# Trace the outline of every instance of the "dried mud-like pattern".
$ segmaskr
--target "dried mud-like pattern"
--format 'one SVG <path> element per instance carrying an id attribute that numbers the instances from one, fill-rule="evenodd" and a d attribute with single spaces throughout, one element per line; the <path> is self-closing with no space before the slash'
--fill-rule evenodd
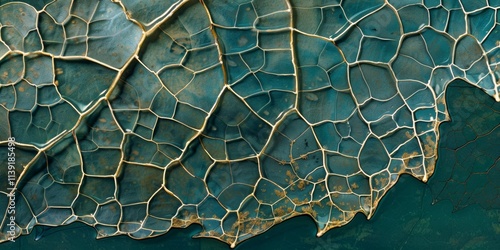
<path id="1" fill-rule="evenodd" d="M 16 139 L 16 184 L 12 192 L 7 182 L 0 181 L 0 207 L 7 208 L 10 195 L 16 197 L 15 235 L 9 232 L 9 214 L 7 209 L 1 223 L 0 242 L 29 233 L 35 225 L 59 226 L 79 220 L 97 229 L 99 238 L 124 234 L 141 239 L 163 234 L 172 229 L 199 223 L 204 228 L 199 236 L 216 238 L 233 246 L 242 241 L 265 231 L 277 223 L 294 216 L 307 213 L 317 222 L 319 236 L 332 228 L 346 225 L 358 211 L 371 218 L 380 200 L 401 174 L 409 174 L 425 182 L 434 173 L 439 124 L 448 118 L 444 93 L 448 83 L 458 78 L 478 87 L 499 101 L 500 23 L 500 1 L 345 0 L 317 1 L 201 1 L 58 0 L 44 1 L 0 2 L 0 154 L 6 154 L 10 136 Z M 7 180 L 7 169 L 0 169 L 0 178 Z"/>

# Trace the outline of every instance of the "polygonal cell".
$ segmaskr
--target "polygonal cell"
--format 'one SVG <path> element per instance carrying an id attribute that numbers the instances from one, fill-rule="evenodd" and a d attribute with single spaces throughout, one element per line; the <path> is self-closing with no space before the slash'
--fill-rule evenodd
<path id="1" fill-rule="evenodd" d="M 292 56 L 291 51 L 285 50 L 272 50 L 270 51 L 265 51 L 265 62 L 263 67 L 261 70 L 267 73 L 283 75 L 288 74 L 294 74 L 294 66 L 292 62 Z M 269 88 L 275 88 L 274 81 L 264 80 L 263 81 L 266 87 L 269 83 Z"/>
<path id="2" fill-rule="evenodd" d="M 239 138 L 237 139 L 229 140 L 226 142 L 227 154 L 228 158 L 231 159 L 242 159 L 247 157 L 256 155 L 257 153 L 251 149 L 250 145 L 243 138 Z"/>
<path id="3" fill-rule="evenodd" d="M 24 45 L 24 51 L 27 52 L 41 51 L 42 49 L 42 45 L 39 34 L 36 30 L 31 30 L 33 31 L 30 31 L 24 40 L 24 42 L 23 47 Z"/>
<path id="4" fill-rule="evenodd" d="M 425 29 L 422 33 L 422 37 L 423 37 L 427 46 L 427 50 L 432 58 L 435 65 L 446 65 L 451 63 L 452 57 L 452 50 L 454 42 L 447 34 L 443 34 L 435 31 L 431 29 Z"/>
<path id="5" fill-rule="evenodd" d="M 190 174 L 182 165 L 178 164 L 169 167 L 165 175 L 165 184 L 166 188 L 177 196 L 181 200 L 183 204 L 198 204 L 207 196 L 207 192 L 205 184 L 203 180 Z"/>
<path id="6" fill-rule="evenodd" d="M 240 53 L 243 60 L 248 66 L 252 71 L 256 71 L 260 69 L 261 69 L 264 64 L 264 51 L 263 51 L 259 49 L 254 49 L 244 53 Z"/>
<path id="7" fill-rule="evenodd" d="M 205 13 L 207 13 L 205 9 L 201 3 L 196 3 L 186 8 L 179 12 L 178 19 L 182 25 L 185 30 L 190 34 L 195 34 L 204 29 L 210 26 L 210 21 Z"/>
<path id="8" fill-rule="evenodd" d="M 294 139 L 291 146 L 292 147 L 291 154 L 292 158 L 299 158 L 303 157 L 309 153 L 319 149 L 319 147 L 317 143 L 315 135 L 312 130 L 313 129 L 309 128 L 303 132 L 299 137 L 295 138 Z"/>
<path id="9" fill-rule="evenodd" d="M 313 127 L 314 131 L 318 138 L 320 145 L 323 149 L 328 150 L 337 151 L 338 149 L 341 138 L 340 139 L 341 136 L 335 127 L 334 123 L 328 122 L 324 122 L 326 123 L 323 123 Z"/>
<path id="10" fill-rule="evenodd" d="M 348 72 L 348 67 L 346 62 L 342 62 L 334 67 L 328 72 L 329 74 L 331 84 L 334 90 L 340 91 L 346 93 L 348 92 L 350 87 L 349 86 L 348 76 L 346 72 Z"/>
<path id="11" fill-rule="evenodd" d="M 292 9 L 295 23 L 295 27 L 299 30 L 303 32 L 311 34 L 315 34 L 321 24 L 330 24 L 339 25 L 335 22 L 322 22 L 323 8 L 298 8 L 297 4 L 294 4 Z M 336 30 L 334 29 L 330 29 L 331 31 Z M 324 36 L 327 34 L 321 34 Z"/>
<path id="12" fill-rule="evenodd" d="M 99 2 L 95 0 L 92 0 L 88 1 L 82 1 L 84 2 L 77 1 L 71 5 L 71 13 L 74 15 L 79 17 L 84 20 L 88 22 L 92 17 L 94 11 L 98 6 Z"/>
<path id="13" fill-rule="evenodd" d="M 253 186 L 257 181 L 259 177 L 258 169 L 256 163 L 253 161 L 245 161 L 228 164 L 217 164 L 210 172 L 208 176 L 207 184 L 212 194 L 219 196 L 221 192 L 233 183 L 242 184 Z"/>
<path id="14" fill-rule="evenodd" d="M 9 47 L 9 49 L 14 50 L 24 50 L 23 42 L 23 38 L 22 36 L 15 28 L 7 26 L 8 27 L 2 27 L 0 35 L 1 35 L 2 39 Z"/>
<path id="15" fill-rule="evenodd" d="M 423 5 L 418 4 L 416 5 L 410 5 L 398 10 L 399 15 L 403 26 L 404 33 L 408 33 L 417 31 L 429 24 L 429 12 Z"/>
<path id="16" fill-rule="evenodd" d="M 335 153 L 329 153 L 325 154 L 325 160 L 329 173 L 341 175 L 346 176 L 360 171 L 357 159 L 353 157 L 349 157 L 341 154 Z"/>
<path id="17" fill-rule="evenodd" d="M 249 74 L 232 86 L 232 88 L 238 95 L 243 97 L 245 98 L 250 97 L 253 95 L 257 95 L 262 94 L 263 88 L 261 83 L 255 74 Z"/>
<path id="18" fill-rule="evenodd" d="M 454 64 L 462 69 L 469 69 L 472 65 L 474 63 L 482 57 L 483 51 L 477 40 L 471 36 L 463 36 L 457 41 L 455 53 Z"/>
<path id="19" fill-rule="evenodd" d="M 370 195 L 371 193 L 370 178 L 360 173 L 361 174 L 352 175 L 347 178 L 349 187 L 352 191 L 353 192 L 359 195 Z"/>
<path id="20" fill-rule="evenodd" d="M 158 117 L 150 112 L 146 111 L 140 111 L 139 120 L 138 118 L 137 124 L 141 125 L 148 128 L 153 129 L 156 125 L 158 118 Z"/>
<path id="21" fill-rule="evenodd" d="M 308 127 L 308 125 L 299 117 L 297 113 L 294 112 L 290 114 L 284 119 L 288 122 L 284 122 L 278 126 L 277 131 L 281 132 L 283 135 L 292 140 L 293 140 L 300 136 Z"/>
<path id="22" fill-rule="evenodd" d="M 161 231 L 167 229 L 169 229 L 171 226 L 171 221 L 169 220 L 160 219 L 156 218 L 151 215 L 148 215 L 146 219 L 144 220 L 143 225 L 143 229 L 147 229 L 157 231 Z"/>
<path id="23" fill-rule="evenodd" d="M 2 109 L 6 111 L 6 109 L 8 110 L 13 109 L 16 101 L 15 88 L 11 85 L 9 86 L 1 87 L 0 90 L 0 98 L 1 102 L 0 103 L 5 109 Z"/>
<path id="24" fill-rule="evenodd" d="M 40 12 L 38 19 L 38 29 L 40 33 L 44 47 L 44 51 L 52 54 L 57 55 L 61 54 L 65 39 L 63 26 L 56 23 L 54 19 L 44 12 Z"/>
<path id="25" fill-rule="evenodd" d="M 109 200 L 114 199 L 116 190 L 114 178 L 105 178 L 85 176 L 82 181 L 82 185 L 80 188 L 79 193 L 86 195 L 92 198 L 96 202 L 100 204 L 104 203 Z"/>
<path id="26" fill-rule="evenodd" d="M 370 137 L 364 142 L 363 147 L 359 155 L 359 165 L 366 174 L 371 175 L 387 167 L 389 163 L 390 159 L 384 146 L 380 140 L 374 137 Z"/>
<path id="27" fill-rule="evenodd" d="M 137 110 L 127 111 L 129 110 L 118 110 L 114 109 L 114 118 L 115 116 L 117 122 L 122 129 L 123 130 L 127 132 L 130 132 L 135 128 L 137 120 L 139 116 L 139 111 Z"/>
<path id="28" fill-rule="evenodd" d="M 338 48 L 331 42 L 320 39 L 313 37 L 303 35 L 299 33 L 295 32 L 294 35 L 294 42 L 296 53 L 297 61 L 298 65 L 302 67 L 307 66 L 318 66 L 324 70 L 328 70 L 335 65 L 336 65 L 343 61 L 342 55 L 340 53 Z M 307 85 L 307 82 L 303 83 Z"/>
<path id="29" fill-rule="evenodd" d="M 76 37 L 83 37 L 87 36 L 87 23 L 78 17 L 73 16 L 65 23 L 64 27 L 66 32 L 66 36 L 68 40 L 69 39 Z"/>
<path id="30" fill-rule="evenodd" d="M 444 31 L 446 28 L 447 21 L 449 17 L 449 13 L 447 10 L 442 7 L 436 7 L 438 8 L 433 8 L 429 10 L 430 20 L 430 25 L 434 28 L 440 31 Z"/>
<path id="31" fill-rule="evenodd" d="M 151 139 L 152 137 L 152 133 L 153 133 L 152 129 L 149 128 L 139 124 L 135 127 L 134 132 L 135 134 L 139 135 L 139 136 L 147 139 Z"/>
<path id="32" fill-rule="evenodd" d="M 217 196 L 219 196 L 222 191 L 226 188 L 233 183 L 233 176 L 231 170 L 231 166 L 228 164 L 216 164 L 212 169 L 211 167 L 210 171 L 207 176 L 207 185 L 208 189 L 212 195 Z"/>
<path id="33" fill-rule="evenodd" d="M 13 54 L 3 58 L 0 62 L 0 84 L 2 85 L 6 84 L 15 83 L 21 80 L 22 76 L 23 78 L 24 70 L 23 59 L 21 55 Z"/>
<path id="34" fill-rule="evenodd" d="M 500 25 L 495 25 L 493 29 L 491 30 L 486 38 L 482 43 L 482 46 L 485 51 L 489 51 L 490 52 L 488 58 L 492 58 L 490 63 L 494 63 L 498 60 L 492 55 L 498 54 L 499 49 L 497 47 L 497 37 L 499 36 L 500 30 Z"/>
<path id="35" fill-rule="evenodd" d="M 367 123 L 360 115 L 357 111 L 349 119 L 346 124 L 349 128 L 349 136 L 355 140 L 359 142 L 360 142 L 364 141 L 370 132 L 369 127 L 368 129 Z"/>
<path id="36" fill-rule="evenodd" d="M 97 203 L 93 200 L 84 195 L 79 194 L 77 198 L 75 200 L 72 207 L 76 216 L 87 216 L 91 214 L 95 213 L 97 207 Z"/>
<path id="37" fill-rule="evenodd" d="M 257 16 L 253 5 L 250 1 L 249 3 L 240 4 L 237 14 L 235 24 L 236 27 L 253 27 L 253 25 Z"/>
<path id="38" fill-rule="evenodd" d="M 54 68 L 52 58 L 47 56 L 39 55 L 31 55 L 33 56 L 26 57 L 25 60 L 26 69 L 24 78 L 30 83 L 36 85 L 45 84 L 49 84 L 53 82 L 54 76 Z"/>
<path id="39" fill-rule="evenodd" d="M 273 205 L 272 209 L 274 214 L 276 218 L 280 217 L 284 219 L 293 213 L 295 206 L 294 208 L 293 202 L 290 202 L 290 199 L 284 198 L 286 199 L 283 199 L 274 204 Z"/>
<path id="40" fill-rule="evenodd" d="M 16 97 L 15 109 L 25 111 L 32 111 L 36 104 L 35 105 L 36 97 L 36 88 L 27 82 L 23 80 L 22 80 L 15 85 L 15 93 L 16 91 L 15 99 Z"/>
<path id="41" fill-rule="evenodd" d="M 117 201 L 112 201 L 112 202 L 104 204 L 99 205 L 96 212 L 94 216 L 98 223 L 114 225 L 118 224 L 120 217 L 122 213 L 122 209 L 120 203 L 116 202 Z"/>
<path id="42" fill-rule="evenodd" d="M 188 84 L 189 84 L 194 77 L 194 72 L 182 66 L 175 66 L 173 67 L 169 67 L 165 68 L 158 74 L 163 84 L 169 91 L 175 95 L 180 91 Z"/>
<path id="43" fill-rule="evenodd" d="M 123 135 L 110 110 L 108 105 L 102 107 L 102 109 L 98 109 L 90 116 L 85 125 L 92 131 L 87 134 L 86 140 L 90 141 L 98 147 L 106 147 L 108 148 L 113 147 L 117 148 L 120 147 Z M 81 151 L 90 150 L 94 150 L 94 147 L 90 148 L 86 148 L 81 145 L 80 146 Z"/>
<path id="44" fill-rule="evenodd" d="M 183 203 L 171 193 L 161 189 L 153 196 L 149 203 L 149 208 L 148 213 L 153 216 L 160 218 L 169 219 L 176 215 L 178 209 Z"/>
<path id="45" fill-rule="evenodd" d="M 447 31 L 448 34 L 455 38 L 457 38 L 466 32 L 465 14 L 464 14 L 462 9 L 461 8 L 456 10 L 451 10 L 449 15 Z"/>
<path id="46" fill-rule="evenodd" d="M 37 106 L 32 112 L 32 124 L 36 127 L 46 130 L 51 122 L 51 118 L 50 109 L 46 107 L 42 106 Z"/>
<path id="47" fill-rule="evenodd" d="M 358 195 L 345 193 L 337 194 L 334 193 L 331 198 L 333 202 L 340 210 L 345 211 L 360 211 L 361 209 L 360 202 L 360 198 Z"/>
<path id="48" fill-rule="evenodd" d="M 78 185 L 72 184 L 60 184 L 55 182 L 48 186 L 45 190 L 45 197 L 48 206 L 64 206 L 69 207 L 78 194 Z"/>
<path id="49" fill-rule="evenodd" d="M 132 164 L 125 164 L 127 163 L 121 165 L 121 172 L 117 180 L 118 186 L 118 196 L 120 203 L 124 205 L 139 202 L 145 202 L 163 185 L 163 171 L 155 167 Z M 141 176 L 141 178 L 137 178 L 137 176 Z"/>

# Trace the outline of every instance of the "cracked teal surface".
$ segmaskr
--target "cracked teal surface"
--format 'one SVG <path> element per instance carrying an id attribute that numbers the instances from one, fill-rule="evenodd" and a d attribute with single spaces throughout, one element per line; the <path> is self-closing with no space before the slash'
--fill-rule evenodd
<path id="1" fill-rule="evenodd" d="M 306 213 L 316 222 L 319 237 L 330 229 L 348 224 L 358 212 L 371 219 L 383 196 L 405 173 L 425 182 L 435 172 L 440 123 L 449 119 L 445 94 L 449 82 L 460 82 L 477 87 L 500 102 L 500 50 L 499 17 L 500 1 L 430 1 L 426 0 L 384 1 L 345 0 L 341 1 L 167 1 L 59 1 L 0 1 L 0 152 L 2 164 L 0 178 L 7 180 L 7 156 L 10 138 L 15 137 L 16 173 L 15 190 L 11 191 L 8 182 L 0 181 L 0 207 L 6 208 L 1 226 L 0 242 L 31 232 L 35 225 L 59 226 L 79 221 L 95 228 L 99 238 L 124 234 L 139 239 L 154 237 L 194 223 L 203 226 L 199 236 L 215 238 L 234 246 L 292 217 Z M 443 178 L 440 195 L 454 197 L 452 190 L 462 190 L 460 176 Z M 9 233 L 9 198 L 16 196 L 15 229 Z M 475 133 L 480 138 L 496 131 L 494 126 Z M 455 207 L 472 202 L 467 191 Z M 457 155 L 448 159 L 466 168 L 466 162 Z M 496 156 L 489 156 L 485 161 L 492 166 Z"/>

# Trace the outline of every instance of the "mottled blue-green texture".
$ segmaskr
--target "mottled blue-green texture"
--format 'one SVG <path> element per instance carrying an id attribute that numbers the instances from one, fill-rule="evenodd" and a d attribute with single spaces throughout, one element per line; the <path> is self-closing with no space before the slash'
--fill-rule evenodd
<path id="1" fill-rule="evenodd" d="M 117 0 L 57 0 L 52 1 L 0 1 L 0 193 L 0 208 L 6 209 L 0 225 L 0 241 L 8 241 L 31 232 L 36 225 L 59 226 L 79 221 L 96 228 L 98 238 L 125 234 L 136 239 L 151 238 L 196 223 L 203 227 L 198 236 L 219 239 L 233 247 L 285 220 L 303 214 L 309 215 L 317 224 L 319 237 L 331 229 L 349 223 L 358 212 L 371 219 L 382 198 L 404 173 L 426 182 L 435 171 L 440 123 L 449 120 L 445 93 L 450 82 L 458 82 L 475 86 L 500 102 L 500 1 L 345 0 L 341 1 L 255 0 L 224 1 L 218 0 L 141 1 Z M 440 194 L 444 198 L 464 194 L 454 206 L 461 208 L 480 190 L 468 190 L 464 182 L 490 182 L 496 172 L 486 169 L 475 169 L 465 181 L 449 168 L 450 177 L 443 177 Z M 480 131 L 464 131 L 463 136 L 443 139 L 470 141 L 473 136 L 479 140 L 497 132 L 499 126 L 485 127 Z M 498 155 L 474 155 L 473 149 L 465 147 L 455 150 L 483 158 L 486 164 L 493 167 Z M 451 169 L 468 169 L 467 160 L 444 153 L 438 156 L 458 163 Z M 15 175 L 7 171 L 12 144 L 15 137 Z M 499 206 L 478 198 L 477 202 L 489 208 Z M 499 121 L 497 116 L 487 116 L 483 120 Z M 11 213 L 12 197 L 15 197 L 15 211 Z M 14 184 L 6 181 L 14 176 Z"/>

